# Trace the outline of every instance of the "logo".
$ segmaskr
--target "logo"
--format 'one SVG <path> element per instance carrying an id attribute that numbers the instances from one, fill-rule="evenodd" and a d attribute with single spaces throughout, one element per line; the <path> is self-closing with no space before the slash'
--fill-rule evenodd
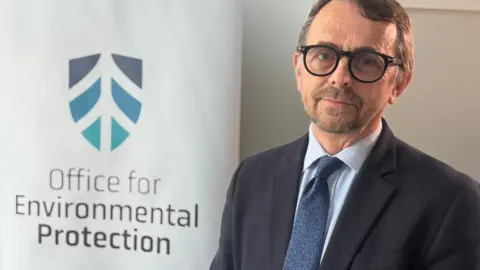
<path id="1" fill-rule="evenodd" d="M 116 54 L 95 54 L 69 60 L 69 87 L 70 97 L 69 108 L 74 122 L 80 129 L 83 136 L 90 145 L 100 151 L 113 151 L 123 144 L 130 135 L 132 128 L 138 123 L 142 107 L 139 97 L 142 89 L 142 60 Z"/>

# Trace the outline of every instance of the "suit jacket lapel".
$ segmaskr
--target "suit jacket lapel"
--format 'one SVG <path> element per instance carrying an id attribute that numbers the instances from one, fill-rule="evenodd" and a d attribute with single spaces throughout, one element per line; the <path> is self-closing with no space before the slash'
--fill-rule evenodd
<path id="1" fill-rule="evenodd" d="M 377 143 L 372 150 L 357 178 L 352 186 L 336 225 L 326 251 L 320 269 L 326 269 L 347 270 L 349 267 L 356 252 L 369 233 L 394 192 L 395 188 L 384 180 L 383 177 L 394 170 L 395 166 L 395 139 L 385 121 L 384 123 L 383 130 Z"/>
<path id="2" fill-rule="evenodd" d="M 270 222 L 270 244 L 269 269 L 275 270 L 282 269 L 291 234 L 295 212 L 300 179 L 303 166 L 304 157 L 308 143 L 308 135 L 306 135 L 290 145 L 279 163 L 279 169 L 274 175 L 271 180 L 272 200 Z"/>

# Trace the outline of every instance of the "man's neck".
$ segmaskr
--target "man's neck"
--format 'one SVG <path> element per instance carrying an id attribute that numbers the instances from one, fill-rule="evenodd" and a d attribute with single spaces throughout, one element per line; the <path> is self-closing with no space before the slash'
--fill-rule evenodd
<path id="1" fill-rule="evenodd" d="M 328 154 L 334 155 L 346 148 L 369 136 L 374 133 L 381 123 L 381 118 L 373 120 L 369 123 L 363 127 L 357 130 L 347 133 L 339 134 L 326 132 L 320 129 L 317 125 L 313 124 L 312 126 L 312 130 L 317 140 Z"/>

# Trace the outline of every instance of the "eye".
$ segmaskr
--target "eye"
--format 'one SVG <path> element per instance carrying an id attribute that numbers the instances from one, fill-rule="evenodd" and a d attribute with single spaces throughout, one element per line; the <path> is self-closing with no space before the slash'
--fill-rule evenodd
<path id="1" fill-rule="evenodd" d="M 384 59 L 378 55 L 374 53 L 370 53 L 366 52 L 367 53 L 360 53 L 355 56 L 353 60 L 353 63 L 356 68 L 361 69 L 379 69 L 383 68 L 384 64 Z"/>
<path id="2" fill-rule="evenodd" d="M 332 71 L 335 65 L 337 55 L 335 51 L 330 48 L 322 46 L 314 46 L 309 49 L 305 56 L 305 64 L 309 72 L 319 75 L 327 74 Z"/>
<path id="3" fill-rule="evenodd" d="M 361 65 L 369 66 L 370 65 L 377 65 L 378 67 L 378 61 L 374 59 L 372 55 L 368 54 L 364 54 L 360 59 L 359 61 Z"/>
<path id="4" fill-rule="evenodd" d="M 336 57 L 336 56 L 335 52 L 328 48 L 322 47 L 315 47 L 317 48 L 313 48 L 309 51 L 308 58 L 312 61 L 317 61 L 326 62 L 335 61 Z"/>
<path id="5" fill-rule="evenodd" d="M 321 52 L 318 56 L 319 59 L 323 61 L 327 61 L 331 59 L 332 58 L 331 54 L 323 52 L 322 54 Z"/>

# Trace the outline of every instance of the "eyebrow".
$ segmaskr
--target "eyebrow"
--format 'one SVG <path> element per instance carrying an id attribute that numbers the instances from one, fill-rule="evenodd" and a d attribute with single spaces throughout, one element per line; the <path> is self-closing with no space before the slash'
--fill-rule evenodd
<path id="1" fill-rule="evenodd" d="M 373 46 L 359 46 L 361 47 L 356 47 L 351 51 L 369 51 L 380 52 L 379 48 L 377 48 Z M 320 41 L 315 44 L 315 45 L 319 45 L 330 46 L 336 49 L 336 50 L 343 51 L 337 44 L 330 42 Z"/>

